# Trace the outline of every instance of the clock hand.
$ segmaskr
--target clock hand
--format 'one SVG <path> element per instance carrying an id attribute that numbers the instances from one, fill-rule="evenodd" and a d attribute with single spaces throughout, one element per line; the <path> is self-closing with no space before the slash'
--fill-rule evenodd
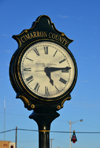
<path id="1" fill-rule="evenodd" d="M 47 70 L 49 69 L 45 68 L 44 71 L 49 78 L 50 80 L 50 82 L 53 86 L 53 80 L 51 79 L 51 75 L 50 71 Z"/>
<path id="2" fill-rule="evenodd" d="M 54 85 L 53 82 L 53 80 L 51 78 L 51 72 L 58 71 L 58 70 L 67 71 L 72 68 L 70 67 L 61 68 L 53 67 L 46 67 L 45 66 L 44 71 L 49 78 L 50 79 L 50 83 L 53 85 Z"/>
<path id="3" fill-rule="evenodd" d="M 60 70 L 62 70 L 62 72 L 67 71 L 72 68 L 70 67 L 61 68 L 53 67 L 45 67 L 45 71 L 48 72 L 52 72 Z"/>

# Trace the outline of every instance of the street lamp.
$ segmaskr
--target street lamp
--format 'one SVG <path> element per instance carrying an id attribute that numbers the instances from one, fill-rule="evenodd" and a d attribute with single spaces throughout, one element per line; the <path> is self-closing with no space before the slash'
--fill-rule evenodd
<path id="1" fill-rule="evenodd" d="M 82 122 L 83 120 L 82 118 L 81 120 L 77 120 L 73 122 L 71 121 L 68 122 L 70 126 L 70 148 L 71 148 L 71 132 L 72 124 L 74 124 L 74 123 L 79 121 Z"/>
<path id="2" fill-rule="evenodd" d="M 51 148 L 52 148 L 52 140 L 53 140 L 55 139 L 50 139 L 51 141 Z"/>

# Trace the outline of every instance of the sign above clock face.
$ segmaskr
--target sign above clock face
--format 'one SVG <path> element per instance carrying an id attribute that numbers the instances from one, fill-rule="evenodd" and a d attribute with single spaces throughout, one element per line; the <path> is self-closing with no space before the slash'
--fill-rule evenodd
<path id="1" fill-rule="evenodd" d="M 53 24 L 48 16 L 40 16 L 38 19 L 34 24 L 31 29 L 25 30 L 20 34 L 12 37 L 18 41 L 19 47 L 15 53 L 14 54 L 11 61 L 10 68 L 10 76 L 11 82 L 14 88 L 17 93 L 17 97 L 21 98 L 22 99 L 24 103 L 35 106 L 38 104 L 42 104 L 42 105 L 46 104 L 50 105 L 54 104 L 58 105 L 59 104 L 70 97 L 68 97 L 74 87 L 76 82 L 77 76 L 77 68 L 75 60 L 72 54 L 68 48 L 68 46 L 72 41 L 65 36 L 64 33 L 58 31 Z"/>

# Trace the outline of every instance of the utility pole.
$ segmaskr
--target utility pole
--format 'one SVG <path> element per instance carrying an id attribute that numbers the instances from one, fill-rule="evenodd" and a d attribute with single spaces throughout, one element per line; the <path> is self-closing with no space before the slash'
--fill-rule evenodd
<path id="1" fill-rule="evenodd" d="M 5 99 L 4 101 L 4 142 L 5 140 Z"/>
<path id="2" fill-rule="evenodd" d="M 15 148 L 17 148 L 17 128 L 16 126 L 15 137 Z"/>
<path id="3" fill-rule="evenodd" d="M 55 139 L 50 139 L 51 141 L 51 148 L 52 148 L 52 140 L 53 140 Z"/>
<path id="4" fill-rule="evenodd" d="M 72 125 L 71 121 L 69 121 L 70 129 L 70 148 L 71 148 L 71 125 Z"/>

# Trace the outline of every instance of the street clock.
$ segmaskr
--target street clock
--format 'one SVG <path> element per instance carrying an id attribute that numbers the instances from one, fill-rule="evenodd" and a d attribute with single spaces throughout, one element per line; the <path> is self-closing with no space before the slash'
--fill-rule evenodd
<path id="1" fill-rule="evenodd" d="M 45 15 L 40 15 L 42 16 L 39 16 L 30 29 L 23 30 L 19 35 L 14 35 L 13 37 L 18 43 L 18 48 L 13 55 L 10 64 L 10 71 L 9 69 L 11 83 L 13 87 L 17 94 L 17 98 L 21 98 L 21 99 L 24 103 L 26 108 L 29 110 L 34 110 L 41 107 L 50 108 L 57 110 L 61 109 L 63 107 L 63 103 L 67 100 L 70 100 L 71 98 L 70 94 L 74 87 L 77 79 L 77 67 L 75 59 L 73 55 L 69 49 L 68 50 L 68 46 L 73 40 L 69 39 L 64 33 L 57 30 L 49 17 Z"/>

